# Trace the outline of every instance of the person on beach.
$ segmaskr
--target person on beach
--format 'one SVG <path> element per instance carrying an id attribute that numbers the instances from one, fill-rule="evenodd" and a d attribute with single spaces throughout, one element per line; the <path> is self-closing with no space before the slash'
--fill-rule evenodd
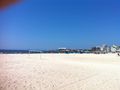
<path id="1" fill-rule="evenodd" d="M 120 53 L 118 53 L 118 56 L 120 56 Z"/>

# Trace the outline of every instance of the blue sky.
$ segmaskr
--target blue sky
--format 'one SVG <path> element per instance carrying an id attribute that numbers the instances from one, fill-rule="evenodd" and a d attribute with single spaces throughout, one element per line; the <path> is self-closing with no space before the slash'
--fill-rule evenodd
<path id="1" fill-rule="evenodd" d="M 115 44 L 120 45 L 120 1 L 104 0 L 25 0 L 20 3 L 15 5 L 13 5 L 3 11 L 0 11 L 0 44 L 1 42 L 0 48 L 3 49 L 55 49 L 60 47 L 75 48 L 89 48 L 93 46 L 104 44 L 106 44 L 110 45 Z"/>

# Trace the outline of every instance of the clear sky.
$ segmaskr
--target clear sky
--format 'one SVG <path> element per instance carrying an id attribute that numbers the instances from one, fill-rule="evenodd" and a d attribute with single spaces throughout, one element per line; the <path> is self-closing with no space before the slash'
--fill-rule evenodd
<path id="1" fill-rule="evenodd" d="M 105 44 L 111 45 L 114 44 L 120 45 L 120 1 L 110 0 L 24 0 L 20 3 L 15 5 L 13 5 L 8 8 L 4 10 L 0 11 L 0 48 L 3 49 L 55 49 L 60 47 L 75 48 L 87 48 L 98 45 Z"/>

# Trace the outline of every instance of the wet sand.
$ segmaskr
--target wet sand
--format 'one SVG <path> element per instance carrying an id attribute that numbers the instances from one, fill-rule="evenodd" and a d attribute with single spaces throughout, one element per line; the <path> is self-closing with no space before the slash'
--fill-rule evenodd
<path id="1" fill-rule="evenodd" d="M 90 54 L 0 54 L 0 90 L 120 90 L 120 57 L 119 57 L 115 54 L 104 54 L 100 55 Z"/>

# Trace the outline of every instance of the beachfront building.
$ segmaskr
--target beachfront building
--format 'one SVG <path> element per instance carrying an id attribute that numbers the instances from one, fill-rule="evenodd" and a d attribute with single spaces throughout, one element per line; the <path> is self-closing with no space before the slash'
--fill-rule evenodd
<path id="1" fill-rule="evenodd" d="M 112 53 L 116 53 L 118 49 L 118 46 L 114 45 L 111 46 L 111 51 Z"/>
<path id="2" fill-rule="evenodd" d="M 120 46 L 117 46 L 117 48 L 116 52 L 119 53 L 120 53 Z"/>
<path id="3" fill-rule="evenodd" d="M 104 44 L 105 45 L 99 46 L 94 47 L 91 49 L 92 53 L 101 54 L 109 53 L 110 51 L 110 47 L 109 46 Z"/>
<path id="4" fill-rule="evenodd" d="M 58 49 L 59 53 L 69 53 L 70 50 L 66 48 L 60 48 Z"/>
<path id="5" fill-rule="evenodd" d="M 109 46 L 104 44 L 105 45 L 103 45 L 100 47 L 101 53 L 109 53 L 111 51 Z"/>
<path id="6" fill-rule="evenodd" d="M 91 52 L 91 53 L 100 54 L 101 52 L 101 50 L 99 46 L 95 46 L 97 47 L 92 47 Z"/>
<path id="7" fill-rule="evenodd" d="M 85 52 L 81 49 L 71 49 L 63 48 L 59 48 L 58 51 L 60 53 L 83 53 Z"/>
<path id="8" fill-rule="evenodd" d="M 36 53 L 42 53 L 42 51 L 40 50 L 29 50 L 29 54 Z"/>

